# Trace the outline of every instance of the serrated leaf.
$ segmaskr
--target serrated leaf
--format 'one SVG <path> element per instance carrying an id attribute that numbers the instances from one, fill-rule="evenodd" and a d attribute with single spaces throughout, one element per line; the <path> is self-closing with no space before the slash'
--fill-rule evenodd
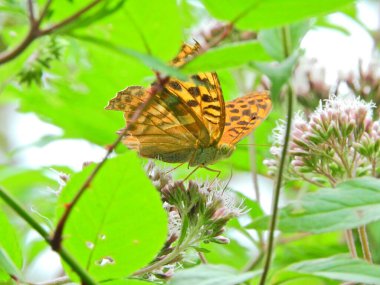
<path id="1" fill-rule="evenodd" d="M 216 18 L 227 21 L 235 22 L 239 28 L 246 29 L 258 29 L 275 27 L 291 23 L 312 17 L 330 13 L 342 9 L 349 4 L 354 2 L 351 0 L 312 0 L 308 1 L 298 0 L 287 1 L 279 0 L 260 0 L 250 1 L 240 0 L 236 1 L 222 0 L 218 1 L 210 0 L 202 0 L 208 11 Z"/>
<path id="2" fill-rule="evenodd" d="M 172 285 L 186 285 L 190 284 L 205 285 L 212 285 L 216 284 L 231 285 L 239 284 L 256 276 L 260 274 L 260 271 L 242 273 L 232 268 L 227 266 L 217 265 L 202 265 L 191 268 L 176 272 L 176 273 L 170 281 L 169 284 Z"/>
<path id="3" fill-rule="evenodd" d="M 109 160 L 97 175 L 94 180 L 76 205 L 65 227 L 63 245 L 97 281 L 127 277 L 135 271 L 143 267 L 153 260 L 165 241 L 167 232 L 167 216 L 164 210 L 158 193 L 142 169 L 141 162 L 133 152 L 128 153 Z M 92 171 L 93 167 L 89 166 L 80 173 L 73 175 L 59 198 L 59 206 L 58 217 L 60 217 L 65 206 L 70 201 Z"/>
<path id="4" fill-rule="evenodd" d="M 280 210 L 279 221 L 279 229 L 284 232 L 305 232 L 318 233 L 349 229 L 355 228 L 375 221 L 380 220 L 380 180 L 372 178 L 359 178 L 339 184 L 336 189 L 325 188 L 321 189 L 314 193 L 310 193 L 303 196 L 300 201 L 295 201 L 284 208 Z M 267 216 L 256 220 L 248 227 L 262 230 L 267 229 L 270 216 Z"/>

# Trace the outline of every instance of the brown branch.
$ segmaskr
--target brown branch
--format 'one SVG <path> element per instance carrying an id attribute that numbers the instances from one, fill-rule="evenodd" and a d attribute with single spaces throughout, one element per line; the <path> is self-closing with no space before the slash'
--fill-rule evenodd
<path id="1" fill-rule="evenodd" d="M 27 5 L 28 3 L 28 15 L 31 26 L 34 26 L 36 21 L 35 20 L 34 13 L 33 4 L 33 0 L 28 0 Z"/>
<path id="2" fill-rule="evenodd" d="M 45 35 L 50 34 L 55 31 L 69 24 L 77 19 L 92 8 L 104 0 L 95 0 L 74 14 L 68 17 L 60 22 L 53 25 L 48 28 L 44 29 L 40 31 L 40 35 Z"/>
<path id="3" fill-rule="evenodd" d="M 39 26 L 46 15 L 52 2 L 52 0 L 47 0 L 39 16 L 38 23 Z"/>
<path id="4" fill-rule="evenodd" d="M 34 18 L 33 5 L 32 0 L 28 0 L 28 6 L 30 23 L 29 32 L 19 45 L 13 49 L 4 53 L 0 54 L 0 65 L 12 60 L 19 56 L 32 42 L 38 38 L 52 33 L 77 19 L 92 8 L 104 0 L 97 0 L 93 1 L 89 4 L 74 14 L 65 19 L 58 23 L 51 26 L 51 27 L 44 29 L 40 29 L 41 22 L 42 22 L 52 1 L 53 0 L 47 0 L 47 1 L 41 13 L 39 18 L 37 20 Z"/>
<path id="5" fill-rule="evenodd" d="M 72 210 L 79 200 L 85 191 L 91 184 L 91 183 L 99 171 L 108 159 L 110 155 L 117 146 L 121 141 L 122 139 L 136 122 L 142 113 L 150 104 L 155 95 L 156 94 L 162 91 L 163 87 L 169 79 L 169 76 L 162 79 L 160 77 L 157 73 L 158 82 L 159 83 L 155 84 L 149 89 L 147 91 L 149 95 L 148 99 L 136 109 L 131 118 L 129 123 L 112 145 L 108 147 L 108 151 L 102 160 L 94 169 L 83 184 L 71 202 L 67 205 L 65 210 L 56 227 L 51 243 L 53 249 L 58 251 L 61 247 L 62 237 L 64 227 L 69 216 Z"/>

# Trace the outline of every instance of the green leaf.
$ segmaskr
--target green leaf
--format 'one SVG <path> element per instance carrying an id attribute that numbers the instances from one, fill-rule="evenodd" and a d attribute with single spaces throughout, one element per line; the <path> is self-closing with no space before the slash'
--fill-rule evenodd
<path id="1" fill-rule="evenodd" d="M 344 255 L 338 255 L 332 257 L 305 261 L 293 264 L 286 268 L 286 272 L 295 272 L 301 274 L 306 274 L 336 280 L 348 282 L 358 282 L 364 284 L 380 284 L 380 266 L 367 263 L 363 260 L 359 259 L 353 259 Z M 284 281 L 284 278 L 281 278 L 282 272 L 275 277 L 276 281 Z"/>
<path id="2" fill-rule="evenodd" d="M 192 268 L 183 270 L 176 273 L 169 283 L 171 285 L 186 285 L 190 284 L 205 285 L 221 284 L 226 285 L 233 285 L 241 283 L 254 277 L 260 274 L 258 271 L 241 273 L 238 271 L 230 267 L 219 265 L 201 265 Z"/>
<path id="3" fill-rule="evenodd" d="M 299 0 L 286 1 L 280 0 L 258 0 L 250 1 L 240 0 L 236 1 L 222 0 L 217 1 L 211 0 L 202 0 L 208 11 L 215 17 L 219 19 L 236 23 L 239 28 L 246 29 L 258 29 L 275 27 L 303 20 L 311 17 L 318 16 L 336 11 L 343 8 L 354 1 L 351 0 L 311 0 L 307 1 Z"/>
<path id="4" fill-rule="evenodd" d="M 222 46 L 208 50 L 207 52 L 198 56 L 193 60 L 186 64 L 183 71 L 189 74 L 192 74 L 203 71 L 214 71 L 220 69 L 235 67 L 245 64 L 251 61 L 262 61 L 269 60 L 270 58 L 258 41 L 254 40 L 252 41 L 248 41 L 226 44 Z"/>
<path id="5" fill-rule="evenodd" d="M 163 62 L 159 59 L 147 54 L 142 53 L 132 49 L 113 45 L 108 42 L 98 38 L 92 37 L 87 37 L 75 36 L 76 38 L 100 45 L 113 51 L 115 51 L 123 55 L 131 56 L 152 69 L 153 70 L 161 72 L 165 75 L 169 75 L 177 78 L 182 80 L 186 80 L 189 78 L 181 72 L 181 71 L 174 67 L 168 65 Z"/>
<path id="6" fill-rule="evenodd" d="M 115 280 L 104 282 L 102 282 L 102 284 L 111 285 L 140 285 L 157 284 L 155 283 L 154 283 L 142 280 L 134 279 L 118 279 L 120 280 Z"/>
<path id="7" fill-rule="evenodd" d="M 96 176 L 94 180 L 76 205 L 65 226 L 63 246 L 78 259 L 79 263 L 97 280 L 117 279 L 128 276 L 153 260 L 165 241 L 167 232 L 167 217 L 162 205 L 159 195 L 142 169 L 141 162 L 133 152 L 128 153 L 109 160 Z M 59 198 L 58 218 L 61 216 L 65 205 L 70 202 L 91 172 L 94 166 L 88 166 L 80 173 L 73 175 Z"/>
<path id="8" fill-rule="evenodd" d="M 303 21 L 296 23 L 292 24 L 285 28 L 280 28 L 268 29 L 260 31 L 258 35 L 258 39 L 264 48 L 267 53 L 272 56 L 275 60 L 279 61 L 283 61 L 286 57 L 286 53 L 292 54 L 299 48 L 301 40 L 310 29 L 310 21 Z M 287 46 L 287 51 L 285 51 L 284 43 L 286 42 Z M 285 40 L 284 38 L 286 33 L 287 35 Z M 284 29 L 287 31 L 284 33 Z"/>
<path id="9" fill-rule="evenodd" d="M 20 269 L 22 266 L 22 254 L 21 249 L 17 235 L 15 230 L 12 226 L 8 220 L 6 215 L 0 211 L 0 227 L 1 231 L 0 246 L 0 281 L 6 281 L 10 279 L 10 274 L 17 277 L 21 276 Z"/>
<path id="10" fill-rule="evenodd" d="M 314 193 L 309 193 L 303 196 L 300 201 L 295 201 L 284 208 L 280 210 L 279 221 L 279 229 L 284 232 L 303 232 L 320 233 L 355 228 L 375 221 L 380 220 L 380 180 L 372 178 L 359 178 L 339 184 L 336 189 L 321 189 Z M 270 217 L 266 216 L 258 219 L 249 225 L 249 227 L 262 230 L 267 228 Z"/>
<path id="11" fill-rule="evenodd" d="M 296 51 L 292 55 L 282 62 L 278 64 L 254 63 L 251 65 L 261 72 L 268 76 L 271 82 L 271 95 L 272 101 L 276 104 L 280 104 L 280 93 L 283 86 L 287 83 L 289 79 L 292 75 L 294 69 L 300 55 L 300 52 Z"/>

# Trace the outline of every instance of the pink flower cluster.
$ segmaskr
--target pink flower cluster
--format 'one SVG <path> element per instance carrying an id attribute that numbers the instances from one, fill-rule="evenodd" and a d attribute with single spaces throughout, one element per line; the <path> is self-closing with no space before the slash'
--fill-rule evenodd
<path id="1" fill-rule="evenodd" d="M 376 107 L 374 103 L 364 101 L 358 97 L 350 95 L 339 95 L 320 102 L 318 107 L 307 120 L 301 112 L 295 115 L 289 149 L 288 179 L 301 179 L 322 186 L 328 184 L 332 185 L 345 179 L 365 175 L 376 175 L 376 167 L 379 155 L 380 139 L 380 121 L 373 121 L 373 111 Z M 286 123 L 281 120 L 273 133 L 274 142 L 271 151 L 273 158 L 263 161 L 268 167 L 271 174 L 275 173 L 281 153 Z"/>

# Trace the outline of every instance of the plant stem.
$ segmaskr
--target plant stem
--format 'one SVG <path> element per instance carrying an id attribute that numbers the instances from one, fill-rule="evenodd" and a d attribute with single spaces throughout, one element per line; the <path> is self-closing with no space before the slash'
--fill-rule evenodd
<path id="1" fill-rule="evenodd" d="M 264 285 L 270 268 L 274 246 L 274 233 L 276 228 L 278 211 L 278 206 L 282 183 L 283 175 L 285 167 L 285 163 L 287 158 L 287 154 L 291 131 L 292 125 L 293 103 L 293 90 L 291 85 L 289 82 L 288 87 L 288 91 L 287 98 L 288 102 L 287 109 L 287 122 L 286 129 L 281 157 L 274 190 L 272 206 L 272 212 L 269 230 L 269 234 L 267 250 L 263 271 L 260 281 L 259 285 Z M 282 27 L 283 41 L 283 45 L 286 58 L 289 56 L 288 36 L 288 32 L 286 27 Z"/>
<path id="2" fill-rule="evenodd" d="M 370 263 L 373 263 L 372 258 L 371 252 L 369 247 L 368 238 L 366 231 L 366 226 L 364 225 L 360 227 L 359 226 L 358 230 L 361 243 L 363 252 L 363 255 L 364 259 Z"/>
<path id="3" fill-rule="evenodd" d="M 349 230 L 345 230 L 345 237 L 347 244 L 348 247 L 351 255 L 351 257 L 356 258 L 358 257 L 357 253 L 353 236 L 353 233 L 351 229 L 347 229 Z"/>
<path id="4" fill-rule="evenodd" d="M 69 24 L 77 19 L 85 13 L 104 0 L 95 0 L 89 3 L 89 4 L 78 11 L 72 15 L 61 21 L 51 26 L 50 27 L 40 31 L 40 35 L 46 35 L 51 33 Z"/>
<path id="5" fill-rule="evenodd" d="M 72 22 L 87 12 L 92 8 L 104 0 L 97 0 L 93 1 L 83 8 L 60 22 L 52 25 L 51 27 L 44 29 L 40 29 L 40 26 L 52 1 L 53 0 L 47 0 L 47 1 L 38 19 L 34 19 L 33 5 L 32 1 L 28 0 L 28 11 L 30 23 L 29 32 L 21 42 L 21 43 L 11 50 L 0 54 L 0 65 L 12 60 L 19 56 L 32 42 L 38 38 L 52 33 L 66 25 Z"/>
<path id="6" fill-rule="evenodd" d="M 54 250 L 59 250 L 61 246 L 63 230 L 67 220 L 71 212 L 85 191 L 90 185 L 93 180 L 99 171 L 106 162 L 113 151 L 118 145 L 130 129 L 135 123 L 144 110 L 149 106 L 153 99 L 156 94 L 161 91 L 164 85 L 168 81 L 168 77 L 163 80 L 157 75 L 159 83 L 154 85 L 148 90 L 149 96 L 145 102 L 139 106 L 133 114 L 127 126 L 113 143 L 112 145 L 108 147 L 108 151 L 101 161 L 97 165 L 88 177 L 76 194 L 72 201 L 67 205 L 63 214 L 59 220 L 52 239 L 52 246 Z"/>
<path id="7" fill-rule="evenodd" d="M 9 207 L 10 207 L 23 219 L 34 229 L 35 229 L 48 244 L 52 246 L 52 242 L 50 238 L 49 234 L 30 214 L 12 197 L 3 189 L 0 186 L 0 196 Z M 64 248 L 60 248 L 57 252 L 66 263 L 71 267 L 73 271 L 77 273 L 80 278 L 81 278 L 82 282 L 88 285 L 93 285 L 97 284 L 92 278 L 81 266 Z"/>

